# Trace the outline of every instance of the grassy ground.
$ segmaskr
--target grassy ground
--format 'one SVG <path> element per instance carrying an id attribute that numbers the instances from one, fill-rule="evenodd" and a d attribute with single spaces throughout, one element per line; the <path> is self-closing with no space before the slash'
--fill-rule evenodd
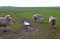
<path id="1" fill-rule="evenodd" d="M 11 29 L 18 30 L 20 30 L 24 28 L 24 24 L 23 26 L 22 23 L 18 23 L 22 20 L 21 19 L 25 18 L 30 20 L 35 26 L 35 27 L 39 28 L 39 33 L 36 33 L 39 35 L 35 38 L 34 38 L 31 36 L 30 35 L 29 39 L 60 39 L 60 8 L 56 7 L 58 8 L 55 7 L 55 8 L 50 7 L 52 8 L 46 8 L 48 7 L 42 8 L 37 7 L 39 8 L 16 8 L 18 7 L 14 8 L 15 7 L 11 8 L 13 7 L 9 8 L 0 8 L 0 16 L 4 16 L 8 14 L 9 14 L 16 20 L 16 24 L 13 24 L 11 27 Z M 45 16 L 45 22 L 43 23 L 42 24 L 37 22 L 32 19 L 32 16 L 35 14 L 38 13 L 42 15 L 44 18 Z M 48 22 L 49 15 L 50 16 L 54 16 L 58 19 L 57 20 L 56 28 L 51 28 L 51 27 Z M 4 33 L 4 35 L 5 35 L 5 34 Z M 7 38 L 6 37 L 6 39 L 7 39 Z"/>

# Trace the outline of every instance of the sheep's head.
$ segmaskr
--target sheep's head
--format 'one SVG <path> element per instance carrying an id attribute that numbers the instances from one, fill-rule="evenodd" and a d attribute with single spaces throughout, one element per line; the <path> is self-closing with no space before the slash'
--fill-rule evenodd
<path id="1" fill-rule="evenodd" d="M 10 21 L 12 18 L 10 15 L 6 15 L 5 18 Z"/>
<path id="2" fill-rule="evenodd" d="M 5 17 L 8 22 L 10 22 L 10 24 L 11 24 L 15 23 L 15 19 L 14 21 L 10 15 L 6 15 Z"/>

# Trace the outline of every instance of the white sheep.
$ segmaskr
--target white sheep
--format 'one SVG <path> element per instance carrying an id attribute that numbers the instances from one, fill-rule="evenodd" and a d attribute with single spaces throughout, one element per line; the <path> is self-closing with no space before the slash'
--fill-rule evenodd
<path id="1" fill-rule="evenodd" d="M 49 22 L 53 27 L 56 23 L 57 19 L 55 17 L 51 16 L 49 18 Z"/>
<path id="2" fill-rule="evenodd" d="M 0 17 L 0 26 L 4 31 L 7 27 L 7 29 L 10 29 L 11 24 L 15 23 L 15 22 L 10 15 L 8 15 L 4 17 Z"/>

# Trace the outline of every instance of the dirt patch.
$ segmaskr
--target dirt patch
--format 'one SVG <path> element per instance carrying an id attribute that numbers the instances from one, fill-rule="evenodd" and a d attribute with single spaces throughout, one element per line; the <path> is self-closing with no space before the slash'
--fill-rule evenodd
<path id="1" fill-rule="evenodd" d="M 6 32 L 0 31 L 0 39 L 29 39 L 28 36 L 31 31 L 26 31 L 25 29 L 21 30 L 10 30 Z M 36 31 L 32 31 L 34 33 Z"/>

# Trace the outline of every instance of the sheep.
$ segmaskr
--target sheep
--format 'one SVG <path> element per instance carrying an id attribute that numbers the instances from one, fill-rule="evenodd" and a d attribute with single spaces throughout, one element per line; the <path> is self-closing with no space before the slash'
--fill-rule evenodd
<path id="1" fill-rule="evenodd" d="M 4 31 L 7 27 L 7 29 L 10 29 L 11 24 L 15 23 L 16 22 L 12 19 L 13 18 L 9 16 L 11 15 L 7 15 L 4 17 L 0 17 L 0 26 Z"/>
<path id="2" fill-rule="evenodd" d="M 54 28 L 54 26 L 56 23 L 57 19 L 55 17 L 51 16 L 49 18 L 49 22 Z"/>
<path id="3" fill-rule="evenodd" d="M 33 19 L 41 23 L 44 22 L 44 17 L 43 19 L 42 15 L 38 14 L 34 14 L 33 17 Z"/>

